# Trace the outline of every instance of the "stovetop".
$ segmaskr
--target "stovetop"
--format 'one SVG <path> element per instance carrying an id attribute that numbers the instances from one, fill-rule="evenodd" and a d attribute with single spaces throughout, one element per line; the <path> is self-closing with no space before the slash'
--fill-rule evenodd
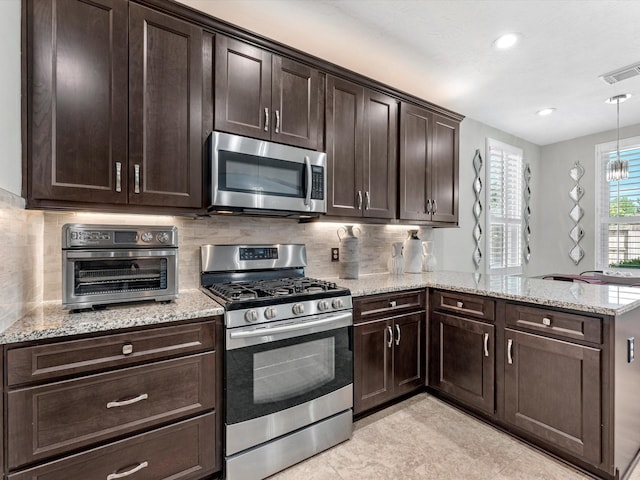
<path id="1" fill-rule="evenodd" d="M 262 306 L 291 303 L 303 301 L 335 297 L 350 294 L 349 290 L 338 286 L 333 282 L 304 277 L 290 277 L 284 278 L 246 281 L 224 282 L 203 286 L 204 291 L 211 296 L 228 310 L 244 309 Z"/>

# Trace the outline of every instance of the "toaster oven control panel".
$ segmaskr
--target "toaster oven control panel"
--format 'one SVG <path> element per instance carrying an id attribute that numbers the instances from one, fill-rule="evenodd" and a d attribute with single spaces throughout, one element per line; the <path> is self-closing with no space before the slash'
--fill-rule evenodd
<path id="1" fill-rule="evenodd" d="M 117 248 L 140 247 L 177 247 L 177 227 L 141 226 L 118 226 L 96 225 L 67 224 L 63 226 L 62 243 L 62 249 L 75 248 Z"/>

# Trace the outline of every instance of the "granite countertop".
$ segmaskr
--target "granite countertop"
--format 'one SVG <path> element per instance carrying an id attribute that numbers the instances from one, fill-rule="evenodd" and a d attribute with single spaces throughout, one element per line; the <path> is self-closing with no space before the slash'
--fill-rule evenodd
<path id="1" fill-rule="evenodd" d="M 358 280 L 331 279 L 341 286 L 349 288 L 355 297 L 379 293 L 385 293 L 416 288 L 432 287 L 467 293 L 483 295 L 581 311 L 609 315 L 618 315 L 640 307 L 640 288 L 620 285 L 599 285 L 546 280 L 516 276 L 479 274 L 456 272 L 427 272 L 420 274 L 406 274 L 398 276 L 383 273 L 379 274 L 361 275 Z"/>
<path id="2" fill-rule="evenodd" d="M 148 303 L 133 305 L 120 305 L 101 310 L 73 313 L 63 310 L 60 301 L 43 302 L 35 311 L 17 321 L 0 334 L 0 344 L 5 344 L 44 339 L 148 325 L 167 323 L 191 319 L 208 317 L 223 314 L 224 310 L 220 305 L 199 290 L 180 291 L 178 299 L 170 303 Z"/>

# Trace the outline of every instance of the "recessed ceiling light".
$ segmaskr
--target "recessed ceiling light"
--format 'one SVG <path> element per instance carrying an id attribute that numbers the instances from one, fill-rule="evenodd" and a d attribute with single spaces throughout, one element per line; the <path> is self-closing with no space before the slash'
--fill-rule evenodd
<path id="1" fill-rule="evenodd" d="M 540 116 L 546 116 L 551 114 L 557 109 L 553 108 L 546 108 L 539 111 L 535 113 Z"/>
<path id="2" fill-rule="evenodd" d="M 508 49 L 512 47 L 518 42 L 519 36 L 514 33 L 509 33 L 501 36 L 495 40 L 493 44 L 494 48 L 501 50 Z"/>
<path id="3" fill-rule="evenodd" d="M 621 94 L 608 98 L 605 102 L 605 103 L 610 104 L 622 103 L 631 97 L 631 94 Z"/>

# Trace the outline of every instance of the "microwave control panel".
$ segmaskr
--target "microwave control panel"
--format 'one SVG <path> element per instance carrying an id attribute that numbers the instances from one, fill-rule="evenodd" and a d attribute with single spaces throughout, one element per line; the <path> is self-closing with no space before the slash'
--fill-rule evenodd
<path id="1" fill-rule="evenodd" d="M 324 200 L 324 168 L 319 166 L 312 166 L 312 182 L 311 199 L 320 200 Z"/>

